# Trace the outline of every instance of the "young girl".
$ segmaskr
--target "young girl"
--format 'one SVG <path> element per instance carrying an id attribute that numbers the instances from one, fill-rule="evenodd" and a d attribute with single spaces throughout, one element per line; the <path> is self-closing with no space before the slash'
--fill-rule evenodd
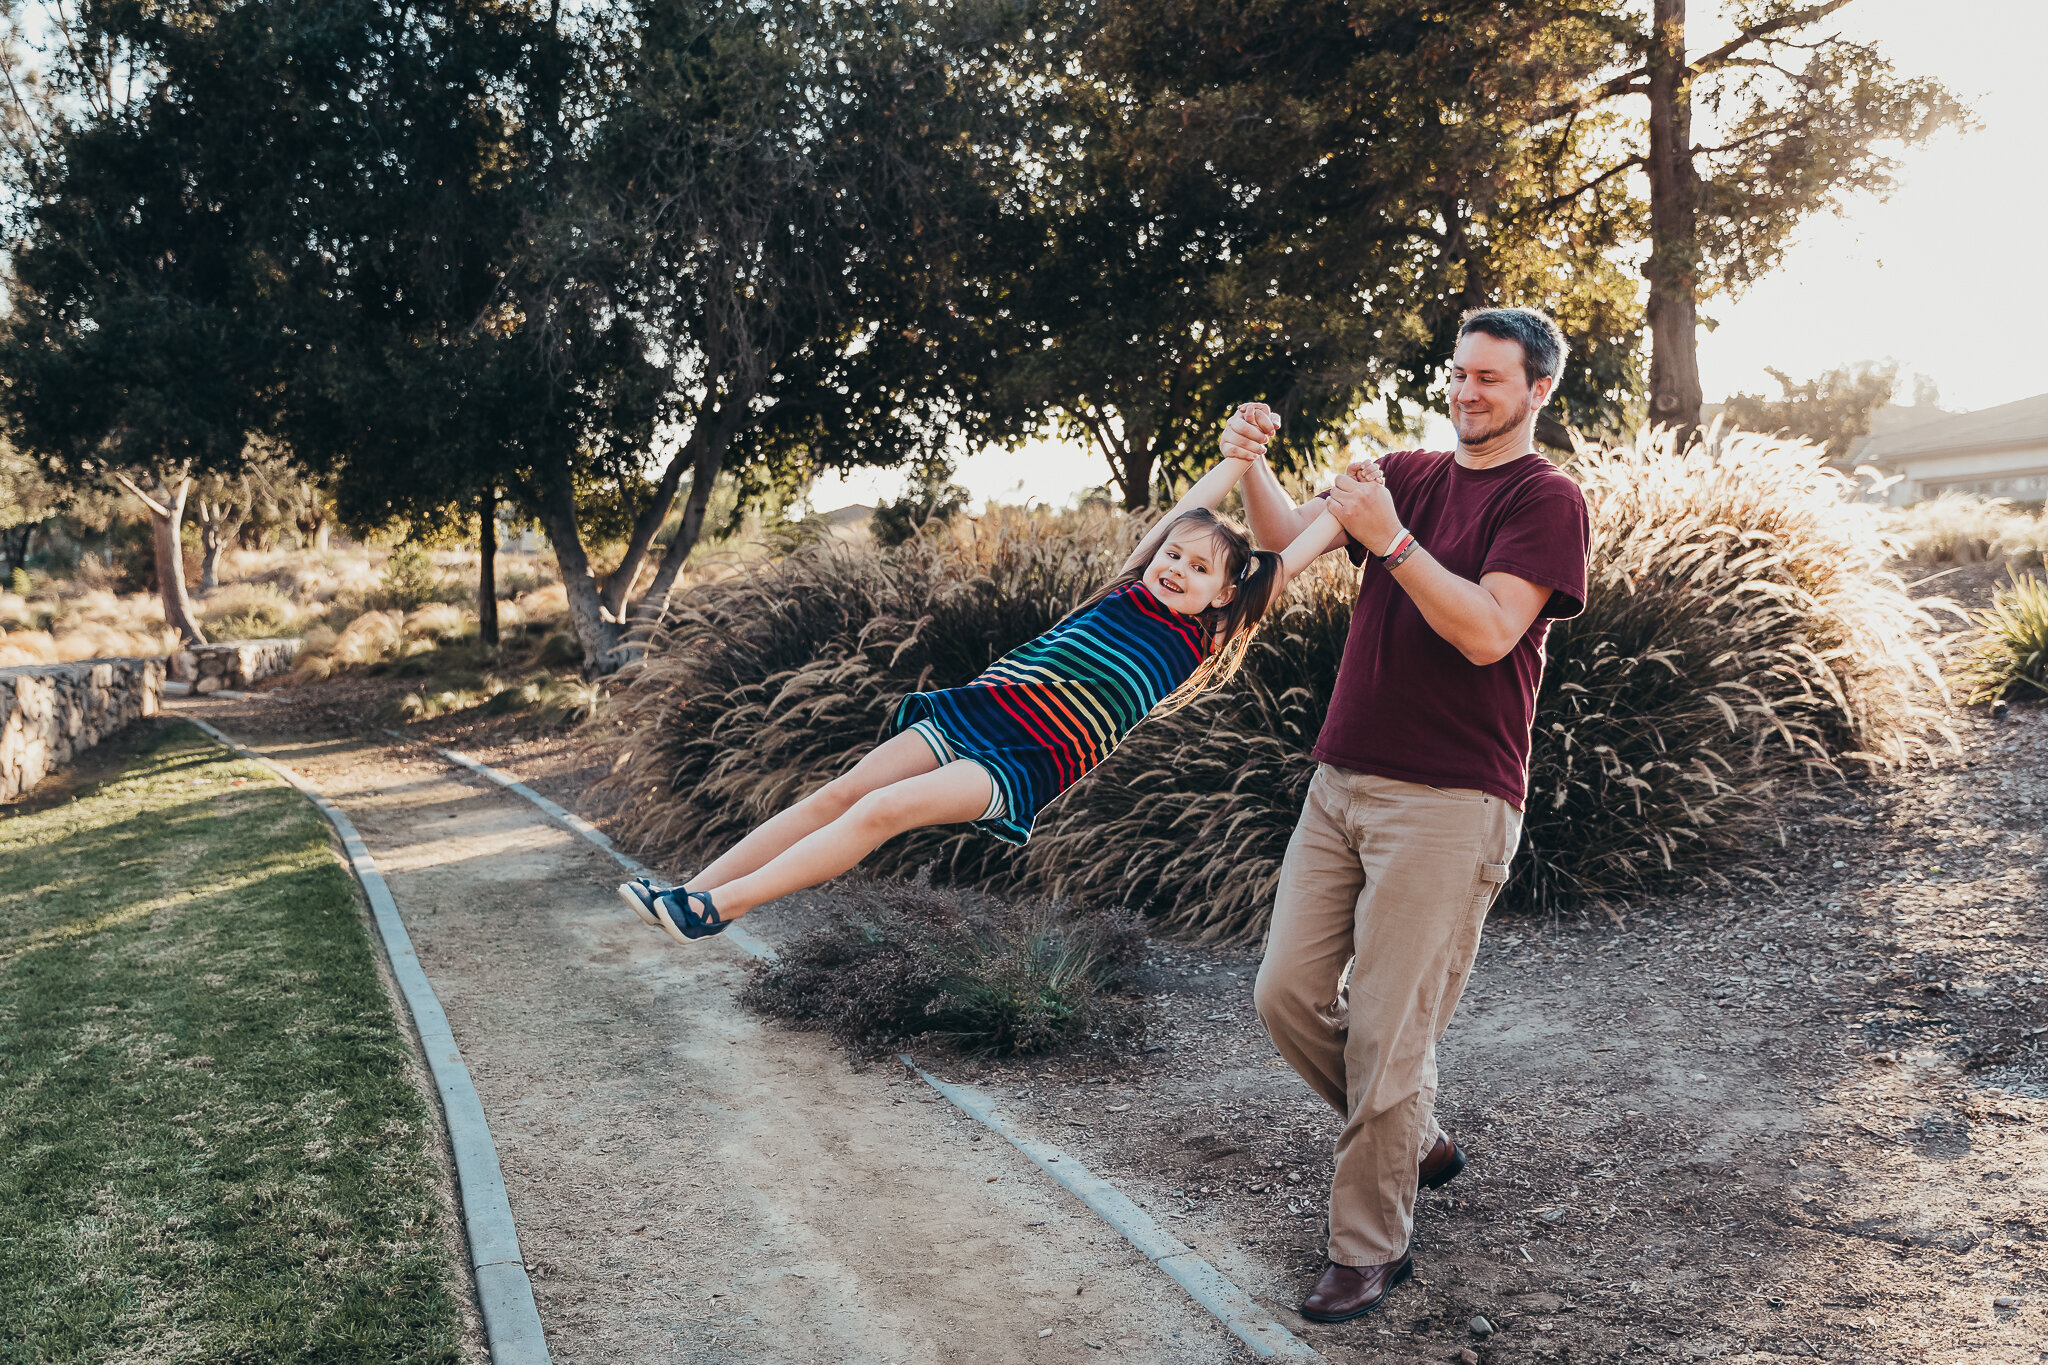
<path id="1" fill-rule="evenodd" d="M 848 871 L 891 837 L 924 826 L 972 822 L 1005 842 L 1025 843 L 1038 812 L 1105 758 L 1135 725 L 1177 693 L 1182 702 L 1233 675 L 1258 623 L 1290 577 L 1333 543 L 1338 523 L 1328 511 L 1281 554 L 1253 549 L 1245 532 L 1214 510 L 1256 457 L 1228 455 L 1193 487 L 1139 546 L 1112 582 L 1041 637 L 1013 651 L 964 687 L 906 696 L 897 711 L 889 738 L 845 773 L 764 823 L 683 886 L 664 891 L 641 879 L 619 886 L 620 894 L 642 920 L 683 941 L 714 935 L 751 909 Z"/>

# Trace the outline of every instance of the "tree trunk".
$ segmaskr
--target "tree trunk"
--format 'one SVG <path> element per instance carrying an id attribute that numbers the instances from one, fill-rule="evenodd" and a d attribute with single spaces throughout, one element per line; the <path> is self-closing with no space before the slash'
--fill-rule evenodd
<path id="1" fill-rule="evenodd" d="M 33 522 L 0 529 L 0 577 L 10 577 L 14 570 L 24 568 L 29 552 L 29 544 L 36 528 Z"/>
<path id="2" fill-rule="evenodd" d="M 657 485 L 653 497 L 637 518 L 623 557 L 605 583 L 601 600 L 605 608 L 614 618 L 622 618 L 627 597 L 660 528 L 673 504 L 683 473 L 695 462 L 698 448 L 707 435 L 708 415 L 701 412 L 690 437 L 670 460 Z"/>
<path id="3" fill-rule="evenodd" d="M 158 477 L 158 496 L 152 497 L 124 475 L 116 475 L 117 480 L 142 502 L 151 520 L 156 577 L 166 623 L 177 631 L 185 648 L 208 643 L 198 624 L 186 587 L 180 539 L 182 519 L 191 484 L 190 478 L 180 477 L 174 493 L 167 479 Z"/>
<path id="4" fill-rule="evenodd" d="M 495 560 L 497 545 L 495 521 L 497 498 L 495 488 L 485 490 L 481 497 L 480 514 L 480 557 L 478 599 L 479 637 L 484 644 L 495 646 L 500 642 L 498 607 L 495 586 Z"/>
<path id="5" fill-rule="evenodd" d="M 543 477 L 540 517 L 552 542 L 576 635 L 583 648 L 587 670 L 594 670 L 617 649 L 620 628 L 604 611 L 599 590 L 577 525 L 573 486 L 567 461 L 556 461 Z"/>
<path id="6" fill-rule="evenodd" d="M 203 593 L 210 593 L 218 588 L 218 566 L 229 537 L 240 521 L 232 506 L 202 497 L 199 506 L 199 522 L 203 552 L 199 590 Z"/>
<path id="7" fill-rule="evenodd" d="M 1690 74 L 1685 57 L 1686 0 L 1655 0 L 1648 56 L 1649 152 L 1646 168 L 1651 192 L 1651 255 L 1643 270 L 1650 284 L 1646 318 L 1652 338 L 1650 413 L 1652 424 L 1674 428 L 1681 447 L 1697 428 L 1703 398 L 1697 358 L 1697 220 L 1699 185 L 1694 169 L 1691 138 Z"/>
<path id="8" fill-rule="evenodd" d="M 1155 472 L 1155 455 L 1150 446 L 1135 440 L 1125 444 L 1121 459 L 1112 461 L 1112 474 L 1123 500 L 1125 512 L 1137 512 L 1149 507 L 1152 501 L 1152 479 Z"/>

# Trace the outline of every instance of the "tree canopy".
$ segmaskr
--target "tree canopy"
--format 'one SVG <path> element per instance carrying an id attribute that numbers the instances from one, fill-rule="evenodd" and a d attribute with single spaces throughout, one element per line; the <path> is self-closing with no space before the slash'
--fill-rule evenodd
<path id="1" fill-rule="evenodd" d="M 355 524 L 463 522 L 505 497 L 546 526 L 587 657 L 608 667 L 661 612 L 722 475 L 747 498 L 780 494 L 833 467 L 912 464 L 936 488 L 953 454 L 1055 427 L 1101 452 L 1125 506 L 1137 509 L 1195 471 L 1232 403 L 1263 398 L 1288 418 L 1279 456 L 1305 466 L 1375 403 L 1392 423 L 1435 396 L 1462 311 L 1481 304 L 1530 303 L 1556 315 L 1574 346 L 1547 428 L 1617 432 L 1641 413 L 1689 428 L 1700 406 L 1692 339 L 1699 305 L 1776 267 L 1801 219 L 1894 183 L 1886 148 L 1966 121 L 1953 95 L 1827 27 L 1847 0 L 1726 0 L 1726 41 L 1689 46 L 1684 0 L 970 0 L 966 1 L 657 0 L 570 9 L 533 0 L 169 1 L 53 9 L 41 37 L 17 23 L 7 50 L 10 290 L 0 361 L 12 437 L 58 479 L 127 478 L 174 547 L 185 479 L 233 475 L 260 448 L 319 476 Z M 178 567 L 162 555 L 168 613 L 195 637 Z"/>

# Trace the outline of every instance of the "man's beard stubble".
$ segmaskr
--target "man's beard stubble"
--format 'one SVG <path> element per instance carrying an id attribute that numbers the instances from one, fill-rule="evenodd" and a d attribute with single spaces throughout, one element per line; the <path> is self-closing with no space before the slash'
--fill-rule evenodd
<path id="1" fill-rule="evenodd" d="M 1527 419 L 1534 406 L 1525 401 L 1513 414 L 1491 429 L 1476 435 L 1467 435 L 1454 418 L 1454 429 L 1457 429 L 1460 442 L 1468 448 L 1483 445 L 1519 427 Z"/>

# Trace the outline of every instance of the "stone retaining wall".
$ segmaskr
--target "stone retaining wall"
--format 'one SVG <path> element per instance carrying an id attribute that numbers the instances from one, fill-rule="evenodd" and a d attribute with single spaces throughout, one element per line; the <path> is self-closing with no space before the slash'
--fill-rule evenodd
<path id="1" fill-rule="evenodd" d="M 139 718 L 158 714 L 165 670 L 162 658 L 120 658 L 0 668 L 0 802 L 11 801 L 108 735 Z"/>
<path id="2" fill-rule="evenodd" d="M 192 691 L 203 694 L 222 689 L 245 689 L 257 681 L 289 671 L 301 643 L 298 639 L 269 639 L 206 645 L 178 652 L 170 656 L 170 675 L 176 681 L 191 685 Z"/>

